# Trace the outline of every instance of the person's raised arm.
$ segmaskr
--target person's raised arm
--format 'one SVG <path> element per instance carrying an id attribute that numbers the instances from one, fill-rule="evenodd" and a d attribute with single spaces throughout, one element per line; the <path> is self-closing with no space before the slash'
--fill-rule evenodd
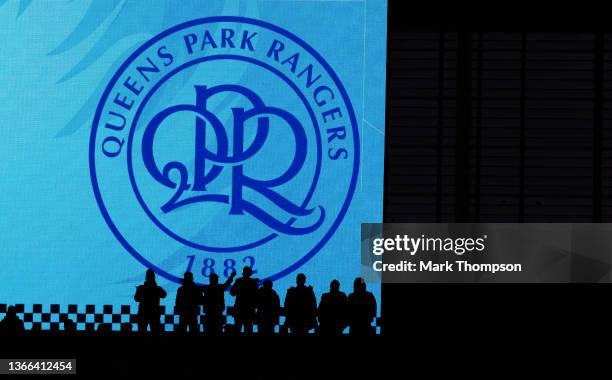
<path id="1" fill-rule="evenodd" d="M 134 296 L 134 300 L 137 302 L 142 302 L 142 294 L 140 286 L 138 286 L 137 288 L 136 286 L 136 291 Z"/>
<path id="2" fill-rule="evenodd" d="M 233 281 L 234 278 L 236 274 L 236 272 L 232 272 L 230 276 L 222 286 L 224 291 L 230 286 Z"/>

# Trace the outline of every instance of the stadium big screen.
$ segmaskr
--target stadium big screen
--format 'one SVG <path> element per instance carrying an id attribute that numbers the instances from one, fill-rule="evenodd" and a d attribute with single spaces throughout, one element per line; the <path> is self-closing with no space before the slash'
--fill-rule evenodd
<path id="1" fill-rule="evenodd" d="M 217 273 L 222 281 L 245 266 L 253 267 L 255 278 L 272 280 L 282 299 L 300 271 L 306 274 L 318 297 L 338 278 L 344 291 L 351 291 L 353 279 L 360 275 L 360 223 L 382 221 L 386 19 L 386 1 L 338 2 L 196 0 L 0 1 L 2 60 L 0 64 L 0 173 L 2 180 L 0 203 L 1 304 L 43 305 L 60 304 L 60 312 L 68 312 L 68 305 L 133 305 L 134 288 L 143 282 L 146 268 L 156 271 L 158 283 L 170 293 L 162 303 L 171 309 L 177 287 L 185 271 L 192 271 L 198 284 L 207 284 L 210 274 Z M 368 284 L 378 297 L 379 285 Z"/>

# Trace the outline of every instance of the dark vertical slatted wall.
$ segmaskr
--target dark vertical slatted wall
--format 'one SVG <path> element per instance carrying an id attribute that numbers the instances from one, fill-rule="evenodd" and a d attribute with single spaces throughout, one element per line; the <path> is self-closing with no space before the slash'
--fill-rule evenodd
<path id="1" fill-rule="evenodd" d="M 612 220 L 612 35 L 599 33 L 436 33 L 392 31 L 389 36 L 389 50 L 385 200 L 385 222 L 479 221 L 484 222 L 583 222 Z"/>
<path id="2" fill-rule="evenodd" d="M 399 221 L 413 221 L 433 222 L 454 219 L 455 177 L 456 92 L 457 38 L 456 33 L 420 33 L 398 32 L 389 34 L 388 70 L 387 133 L 385 178 L 385 218 L 388 222 Z"/>

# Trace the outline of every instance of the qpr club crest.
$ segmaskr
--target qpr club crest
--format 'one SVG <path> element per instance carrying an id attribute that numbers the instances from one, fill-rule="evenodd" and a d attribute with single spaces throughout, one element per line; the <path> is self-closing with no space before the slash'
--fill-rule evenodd
<path id="1" fill-rule="evenodd" d="M 320 251 L 337 230 L 351 202 L 358 174 L 359 152 L 358 125 L 346 90 L 326 60 L 304 41 L 284 29 L 262 21 L 230 16 L 199 19 L 175 26 L 154 37 L 139 48 L 122 64 L 104 91 L 94 118 L 89 151 L 91 177 L 96 199 L 106 222 L 123 247 L 139 261 L 165 278 L 178 282 L 186 270 L 192 271 L 199 283 L 214 273 L 225 276 L 245 265 L 251 266 L 259 278 L 279 279 L 297 269 Z"/>

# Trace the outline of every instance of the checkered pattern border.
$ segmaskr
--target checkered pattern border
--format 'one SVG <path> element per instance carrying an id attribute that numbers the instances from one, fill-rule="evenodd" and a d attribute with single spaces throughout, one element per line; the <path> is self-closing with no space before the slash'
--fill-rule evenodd
<path id="1" fill-rule="evenodd" d="M 63 329 L 63 320 L 70 319 L 75 323 L 77 331 L 95 331 L 101 323 L 109 326 L 114 331 L 120 331 L 128 326 L 131 331 L 137 331 L 137 321 L 136 308 L 129 305 L 79 305 L 73 304 L 65 305 L 53 304 L 49 305 L 35 304 L 31 305 L 15 304 L 16 312 L 23 319 L 26 330 L 35 329 L 56 331 Z M 178 317 L 173 312 L 167 313 L 166 307 L 162 305 L 161 322 L 164 331 L 174 331 L 178 324 Z M 0 317 L 4 317 L 8 304 L 0 304 Z"/>
<path id="2" fill-rule="evenodd" d="M 31 305 L 15 304 L 18 316 L 23 319 L 26 330 L 37 329 L 48 331 L 57 331 L 63 329 L 63 321 L 68 318 L 74 322 L 78 331 L 95 331 L 102 324 L 109 326 L 112 331 L 120 331 L 128 326 L 131 331 L 137 331 L 137 308 L 130 305 L 81 305 L 71 304 L 65 305 L 53 304 L 49 305 L 35 304 Z M 175 331 L 178 326 L 179 316 L 162 304 L 161 309 L 161 324 L 163 331 Z M 232 323 L 233 307 L 227 307 L 227 322 Z M 4 317 L 8 304 L 0 304 L 0 319 Z M 283 312 L 281 310 L 280 326 L 276 326 L 276 332 L 280 332 L 280 327 L 284 322 Z M 376 318 L 376 331 L 380 334 L 380 318 Z M 203 323 L 203 316 L 200 314 L 200 327 Z"/>

